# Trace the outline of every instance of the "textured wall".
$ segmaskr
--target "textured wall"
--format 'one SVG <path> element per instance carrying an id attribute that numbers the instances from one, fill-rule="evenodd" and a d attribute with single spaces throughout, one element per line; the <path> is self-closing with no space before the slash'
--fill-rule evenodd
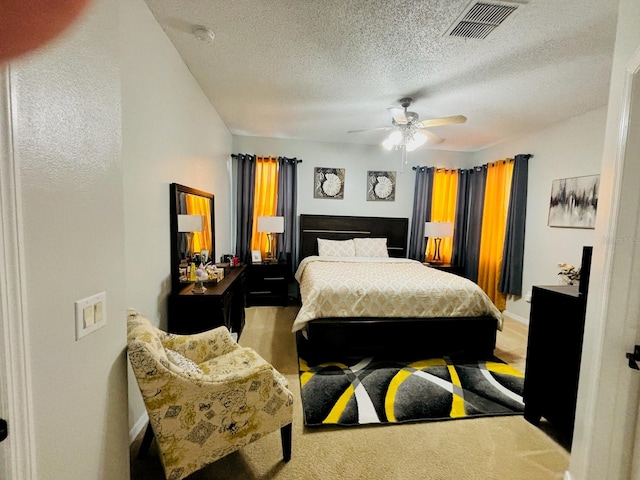
<path id="1" fill-rule="evenodd" d="M 122 87 L 122 125 L 123 131 L 122 154 L 124 173 L 124 198 L 126 275 L 127 281 L 126 302 L 150 318 L 152 322 L 166 329 L 166 300 L 170 284 L 169 184 L 175 182 L 215 194 L 216 255 L 230 251 L 231 236 L 230 219 L 230 183 L 227 165 L 230 161 L 231 135 L 219 116 L 142 0 L 121 0 L 120 32 Z M 132 434 L 137 432 L 144 409 L 135 380 L 130 374 L 130 400 L 129 411 Z"/>
<path id="2" fill-rule="evenodd" d="M 124 235 L 121 148 L 121 110 L 117 36 L 117 8 L 108 0 L 98 0 L 66 35 L 38 52 L 12 64 L 12 94 L 15 109 L 14 140 L 21 171 L 21 184 L 27 282 L 27 314 L 32 356 L 34 416 L 38 479 L 128 478 L 124 297 Z M 75 336 L 74 301 L 103 291 L 107 292 L 107 325 L 76 343 Z"/>

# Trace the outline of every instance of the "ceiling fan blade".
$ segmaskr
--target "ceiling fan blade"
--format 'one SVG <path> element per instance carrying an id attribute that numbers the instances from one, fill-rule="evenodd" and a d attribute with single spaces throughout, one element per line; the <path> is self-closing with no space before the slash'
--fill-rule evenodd
<path id="1" fill-rule="evenodd" d="M 404 125 L 408 123 L 408 120 L 405 113 L 405 109 L 401 107 L 391 107 L 387 109 L 390 111 L 390 112 L 394 121 L 398 124 Z"/>
<path id="2" fill-rule="evenodd" d="M 380 127 L 371 129 L 355 130 L 350 130 L 346 133 L 366 133 L 382 131 L 387 131 L 392 129 L 395 127 Z"/>
<path id="3" fill-rule="evenodd" d="M 432 132 L 428 130 L 424 129 L 421 129 L 418 131 L 425 135 L 428 139 L 429 143 L 434 144 L 438 144 L 444 142 L 444 138 L 440 137 Z"/>
<path id="4" fill-rule="evenodd" d="M 457 115 L 455 116 L 443 117 L 425 120 L 422 121 L 415 125 L 420 128 L 431 127 L 447 125 L 461 123 L 465 123 L 467 119 L 464 115 Z"/>

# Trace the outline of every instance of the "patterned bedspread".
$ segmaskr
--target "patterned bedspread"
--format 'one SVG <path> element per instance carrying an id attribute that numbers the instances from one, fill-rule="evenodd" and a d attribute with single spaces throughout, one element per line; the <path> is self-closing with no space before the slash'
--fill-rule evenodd
<path id="1" fill-rule="evenodd" d="M 293 332 L 303 329 L 307 322 L 316 318 L 335 317 L 469 317 L 488 315 L 498 318 L 498 325 L 502 330 L 502 318 L 500 312 L 478 285 L 467 279 L 426 266 L 414 260 L 389 258 L 335 257 L 321 257 L 313 256 L 304 258 L 294 276 L 300 285 L 302 306 L 293 324 Z"/>

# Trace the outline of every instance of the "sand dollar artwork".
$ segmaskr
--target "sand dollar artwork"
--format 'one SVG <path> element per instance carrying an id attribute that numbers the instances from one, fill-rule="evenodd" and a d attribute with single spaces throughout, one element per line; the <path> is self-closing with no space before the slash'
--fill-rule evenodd
<path id="1" fill-rule="evenodd" d="M 394 201 L 395 197 L 396 171 L 369 171 L 367 178 L 367 201 Z"/>
<path id="2" fill-rule="evenodd" d="M 392 193 L 393 189 L 393 184 L 389 178 L 385 176 L 377 176 L 377 183 L 374 188 L 375 194 L 380 198 L 386 198 Z"/>
<path id="3" fill-rule="evenodd" d="M 344 189 L 345 169 L 335 168 L 325 168 L 315 167 L 314 184 L 314 198 L 322 198 L 343 199 L 344 193 Z"/>
<path id="4" fill-rule="evenodd" d="M 330 173 L 326 174 L 326 178 L 322 185 L 323 190 L 327 195 L 332 197 L 338 194 L 341 188 L 341 183 L 339 178 L 336 174 Z"/>

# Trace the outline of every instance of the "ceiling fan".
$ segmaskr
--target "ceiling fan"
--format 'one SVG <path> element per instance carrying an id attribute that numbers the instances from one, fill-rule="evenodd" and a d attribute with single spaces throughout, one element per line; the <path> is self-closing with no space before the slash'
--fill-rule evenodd
<path id="1" fill-rule="evenodd" d="M 442 126 L 466 122 L 467 118 L 462 115 L 435 118 L 421 121 L 417 112 L 407 111 L 413 100 L 407 97 L 400 100 L 401 107 L 393 107 L 389 109 L 392 114 L 392 119 L 391 126 L 377 128 L 365 130 L 351 130 L 347 133 L 360 133 L 380 131 L 391 131 L 391 134 L 381 143 L 387 150 L 398 149 L 402 150 L 402 163 L 406 165 L 406 151 L 412 151 L 426 143 L 428 141 L 434 144 L 440 143 L 445 140 L 426 128 L 431 127 Z"/>

